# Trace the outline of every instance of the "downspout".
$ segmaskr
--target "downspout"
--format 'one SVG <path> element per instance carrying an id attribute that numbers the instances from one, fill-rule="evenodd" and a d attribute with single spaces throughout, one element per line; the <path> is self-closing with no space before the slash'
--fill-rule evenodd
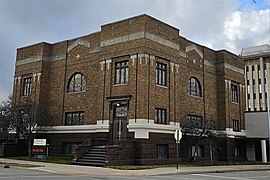
<path id="1" fill-rule="evenodd" d="M 202 56 L 203 70 L 203 96 L 204 110 L 204 122 L 206 118 L 206 110 L 205 95 L 205 64 L 204 60 L 205 62 L 204 55 L 204 46 L 202 49 L 203 58 Z"/>
<path id="2" fill-rule="evenodd" d="M 175 73 L 176 69 L 174 65 L 174 122 L 176 125 L 176 71 Z"/>
<path id="3" fill-rule="evenodd" d="M 66 57 L 64 69 L 64 84 L 62 100 L 62 113 L 63 119 L 62 123 L 66 124 L 65 123 L 65 119 L 64 106 L 65 99 L 66 89 L 66 79 L 67 69 L 68 53 L 68 41 L 67 39 L 66 46 Z"/>
<path id="4" fill-rule="evenodd" d="M 137 104 L 138 96 L 137 98 L 138 94 L 138 53 L 135 55 L 137 56 L 136 59 L 136 87 L 134 88 L 136 88 L 135 92 L 136 90 L 135 95 L 136 93 L 135 100 L 135 117 L 134 115 L 135 119 L 135 124 L 137 121 Z"/>
<path id="5" fill-rule="evenodd" d="M 168 119 L 170 121 L 171 107 L 171 96 L 170 98 L 171 93 L 170 91 L 172 89 L 170 88 L 171 84 L 170 81 L 171 83 L 171 76 L 170 78 L 171 72 L 171 66 L 170 68 L 171 64 L 170 63 L 172 62 L 168 61 L 168 63 L 169 69 L 168 67 L 169 72 L 168 87 L 169 102 L 169 106 Z M 169 124 L 169 122 L 166 123 Z"/>
<path id="6" fill-rule="evenodd" d="M 103 83 L 103 93 L 102 108 L 102 120 L 101 118 L 102 122 L 103 125 L 104 118 L 104 114 L 105 108 L 104 110 L 105 106 L 105 99 L 106 91 L 105 93 L 106 88 L 105 90 L 106 86 L 106 79 L 107 67 L 106 66 L 107 62 L 105 58 L 104 66 L 104 70 Z"/>
<path id="7" fill-rule="evenodd" d="M 150 57 L 151 57 L 149 54 L 149 58 L 148 71 L 148 124 L 150 120 L 149 117 L 150 119 L 149 115 L 150 117 L 150 108 L 149 110 L 150 107 L 150 103 L 149 105 L 150 101 L 150 74 L 151 76 L 150 69 L 151 71 L 150 67 L 151 61 Z"/>

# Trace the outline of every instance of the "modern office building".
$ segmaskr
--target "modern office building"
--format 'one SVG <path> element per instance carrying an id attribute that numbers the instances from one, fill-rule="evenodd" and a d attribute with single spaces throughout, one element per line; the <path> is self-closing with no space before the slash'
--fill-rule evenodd
<path id="1" fill-rule="evenodd" d="M 194 125 L 199 129 L 209 120 L 215 125 L 213 130 L 222 132 L 225 136 L 213 138 L 210 143 L 208 136 L 198 138 L 195 144 L 190 144 L 193 134 L 186 133 L 181 141 L 180 156 L 182 160 L 187 160 L 192 156 L 196 156 L 200 160 L 209 160 L 212 153 L 214 160 L 242 160 L 246 158 L 245 127 L 245 100 L 244 61 L 238 56 L 225 50 L 216 51 L 191 41 L 181 36 L 178 29 L 147 15 L 142 15 L 104 25 L 99 32 L 51 44 L 44 42 L 20 48 L 17 51 L 13 98 L 16 106 L 21 108 L 29 104 L 46 106 L 54 118 L 52 123 L 36 136 L 48 139 L 50 155 L 54 155 L 75 153 L 75 160 L 87 165 L 85 153 L 101 152 L 104 156 L 99 158 L 104 162 L 96 161 L 96 164 L 144 164 L 171 163 L 176 161 L 176 145 L 174 137 L 175 130 L 180 128 L 187 122 Z"/>
<path id="2" fill-rule="evenodd" d="M 240 55 L 245 61 L 245 73 L 246 95 L 246 114 L 245 112 L 246 119 L 247 147 L 247 156 L 248 160 L 255 161 L 259 161 L 263 160 L 262 153 L 267 152 L 269 148 L 268 141 L 269 137 L 267 108 L 268 110 L 268 99 L 270 87 L 268 82 L 270 76 L 269 76 L 270 51 L 270 47 L 269 43 L 264 45 L 254 46 L 253 47 L 243 48 Z"/>

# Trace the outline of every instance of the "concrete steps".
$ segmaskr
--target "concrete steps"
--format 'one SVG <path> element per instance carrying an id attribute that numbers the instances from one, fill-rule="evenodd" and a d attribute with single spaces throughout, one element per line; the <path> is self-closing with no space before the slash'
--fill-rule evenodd
<path id="1" fill-rule="evenodd" d="M 78 165 L 95 166 L 105 166 L 105 146 L 93 146 L 89 151 L 80 158 L 77 160 L 79 161 L 72 163 Z"/>

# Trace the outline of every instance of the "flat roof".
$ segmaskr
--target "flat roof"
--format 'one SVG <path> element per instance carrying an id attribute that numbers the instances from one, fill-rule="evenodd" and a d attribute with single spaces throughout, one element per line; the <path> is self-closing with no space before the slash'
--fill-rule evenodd
<path id="1" fill-rule="evenodd" d="M 270 54 L 270 46 L 269 44 L 266 44 L 262 45 L 254 46 L 250 47 L 244 48 L 241 50 L 240 56 L 242 57 L 255 56 L 261 55 L 262 56 L 268 54 Z"/>

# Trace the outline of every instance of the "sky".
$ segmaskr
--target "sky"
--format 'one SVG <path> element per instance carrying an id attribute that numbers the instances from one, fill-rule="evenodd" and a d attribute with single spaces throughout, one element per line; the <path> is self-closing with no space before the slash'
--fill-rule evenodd
<path id="1" fill-rule="evenodd" d="M 124 19 L 142 14 L 147 14 L 175 27 L 180 29 L 180 35 L 186 38 L 215 50 L 225 49 L 236 54 L 240 54 L 242 48 L 266 44 L 270 44 L 270 0 L 0 0 L 0 100 L 4 100 L 12 93 L 15 68 L 16 52 L 18 48 L 44 41 L 49 43 L 53 43 L 78 37 L 100 31 L 101 24 L 102 25 Z"/>

